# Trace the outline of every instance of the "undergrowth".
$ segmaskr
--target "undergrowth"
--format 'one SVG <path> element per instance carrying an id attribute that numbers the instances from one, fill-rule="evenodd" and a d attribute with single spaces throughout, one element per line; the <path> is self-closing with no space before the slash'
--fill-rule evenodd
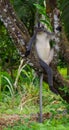
<path id="1" fill-rule="evenodd" d="M 69 130 L 69 105 L 64 101 L 63 100 L 59 95 L 57 96 L 50 91 L 47 84 L 44 81 L 43 84 L 42 94 L 43 96 L 43 123 L 39 123 L 39 78 L 38 78 L 33 70 L 30 71 L 30 70 L 29 66 L 27 69 L 26 67 L 26 72 L 22 70 L 22 71 L 18 80 L 17 89 L 16 91 L 14 88 L 14 81 L 10 80 L 9 76 L 7 76 L 8 74 L 4 75 L 6 74 L 2 72 L 0 76 L 1 76 L 1 80 L 3 80 L 3 83 L 1 84 L 0 95 L 0 126 L 2 130 Z M 17 121 L 14 117 L 13 121 L 11 121 L 13 116 L 17 118 L 18 115 L 18 119 Z M 66 73 L 64 68 L 63 72 L 64 71 L 63 73 Z M 11 114 L 11 119 L 10 117 Z M 2 121 L 3 118 L 3 123 Z M 28 69 L 29 71 L 27 71 Z M 5 123 L 4 121 L 5 119 Z"/>

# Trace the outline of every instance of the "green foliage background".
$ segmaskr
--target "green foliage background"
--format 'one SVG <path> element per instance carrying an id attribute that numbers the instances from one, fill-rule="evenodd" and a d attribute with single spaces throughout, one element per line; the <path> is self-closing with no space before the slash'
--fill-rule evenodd
<path id="1" fill-rule="evenodd" d="M 17 75 L 18 69 L 18 68 L 21 59 L 12 41 L 8 35 L 7 31 L 3 25 L 3 24 L 4 23 L 0 22 L 0 66 L 0 116 L 1 118 L 3 114 L 10 114 L 8 115 L 18 114 L 20 117 L 20 121 L 16 122 L 15 122 L 13 126 L 9 126 L 4 127 L 4 130 L 28 130 L 69 130 L 69 106 L 65 101 L 64 102 L 60 96 L 58 96 L 54 95 L 49 89 L 48 85 L 44 82 L 43 83 L 43 113 L 51 113 L 52 115 L 49 119 L 45 119 L 43 123 L 41 124 L 32 120 L 30 122 L 30 118 L 23 118 L 23 114 L 27 115 L 31 115 L 32 113 L 36 114 L 39 113 L 39 79 L 32 68 L 27 65 L 23 68 L 21 72 L 18 81 L 17 88 L 15 91 L 14 84 Z M 31 35 L 32 35 L 33 31 L 35 15 L 36 8 L 34 5 L 36 2 L 36 0 L 11 0 L 12 3 L 15 9 L 18 16 L 24 23 L 28 29 Z M 67 36 L 69 36 L 69 21 L 68 23 L 69 15 L 69 0 L 58 0 L 58 6 L 61 11 L 62 26 L 64 27 L 66 32 Z M 58 69 L 63 76 L 64 74 L 64 78 L 67 78 L 67 68 L 60 69 L 62 68 L 58 67 Z M 43 1 L 41 0 L 40 1 L 40 5 L 43 5 Z M 22 120 L 24 120 L 24 124 L 23 125 Z M 67 91 L 66 89 L 63 91 Z M 24 106 L 23 104 L 24 102 Z"/>

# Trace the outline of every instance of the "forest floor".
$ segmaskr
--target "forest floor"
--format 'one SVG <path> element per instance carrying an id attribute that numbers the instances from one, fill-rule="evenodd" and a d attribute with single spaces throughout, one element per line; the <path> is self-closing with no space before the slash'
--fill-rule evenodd
<path id="1" fill-rule="evenodd" d="M 25 124 L 25 120 L 28 119 L 30 120 L 28 120 L 28 124 L 31 122 L 39 122 L 39 114 L 33 114 L 29 115 L 23 114 L 25 115 L 12 114 L 14 115 L 6 114 L 1 114 L 0 117 L 0 130 L 1 130 L 5 127 L 10 126 L 14 126 L 17 122 L 21 122 L 21 124 Z M 44 121 L 45 120 L 51 118 L 51 115 L 53 114 L 49 113 L 45 113 L 42 115 L 43 119 L 43 123 Z"/>
<path id="2" fill-rule="evenodd" d="M 0 116 L 0 130 L 69 130 L 69 115 L 66 108 L 67 108 L 66 104 L 59 100 L 59 102 L 56 98 L 54 102 L 53 100 L 51 104 L 51 101 L 49 105 L 48 104 L 45 106 L 43 106 L 43 113 L 42 118 L 43 116 L 43 122 L 41 123 L 39 123 L 39 114 L 40 113 L 36 112 L 36 109 L 38 109 L 35 103 L 35 108 L 35 109 L 33 109 L 32 111 L 32 107 L 31 105 L 30 107 L 28 103 L 28 112 L 27 115 L 25 109 L 27 108 L 24 108 L 23 112 L 20 113 L 22 114 L 16 113 L 16 115 L 13 109 L 9 111 L 9 108 L 7 113 L 7 110 L 1 113 Z M 12 115 L 11 112 L 11 111 L 13 111 Z M 60 104 L 60 108 L 59 106 Z"/>

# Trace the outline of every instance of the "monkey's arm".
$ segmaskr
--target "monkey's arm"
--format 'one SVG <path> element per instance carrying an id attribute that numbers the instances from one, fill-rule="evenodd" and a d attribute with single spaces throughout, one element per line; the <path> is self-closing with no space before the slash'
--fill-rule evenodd
<path id="1" fill-rule="evenodd" d="M 50 40 L 54 40 L 56 36 L 54 32 L 49 32 L 45 27 L 43 30 L 47 35 Z"/>
<path id="2" fill-rule="evenodd" d="M 30 53 L 32 45 L 36 39 L 36 31 L 30 40 L 28 44 L 28 46 L 25 54 L 26 58 Z"/>
<path id="3" fill-rule="evenodd" d="M 45 28 L 43 29 L 44 31 L 48 36 L 51 40 L 54 40 L 57 36 L 58 38 L 58 34 L 53 33 L 55 32 L 50 32 Z M 60 33 L 62 31 L 62 27 L 60 26 L 59 26 L 55 29 Z"/>

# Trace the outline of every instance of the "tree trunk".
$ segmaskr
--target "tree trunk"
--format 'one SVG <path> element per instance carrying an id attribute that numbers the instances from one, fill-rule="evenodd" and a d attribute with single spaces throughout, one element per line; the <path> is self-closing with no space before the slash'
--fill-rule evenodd
<path id="1" fill-rule="evenodd" d="M 69 42 L 63 30 L 62 33 L 62 42 L 60 43 L 61 53 L 61 54 L 64 59 L 64 60 L 67 64 L 67 74 L 69 77 Z"/>
<path id="2" fill-rule="evenodd" d="M 67 64 L 67 76 L 69 76 L 69 64 Z"/>
<path id="3" fill-rule="evenodd" d="M 16 47 L 20 53 L 20 54 L 23 58 L 26 48 L 27 42 L 28 42 L 30 37 L 28 32 L 25 26 L 24 25 L 17 16 L 14 10 L 14 9 L 10 3 L 10 1 L 8 0 L 1 0 L 0 3 L 0 19 L 4 24 L 12 40 L 14 40 L 14 43 Z M 69 93 L 67 92 L 68 93 L 64 93 L 66 92 L 59 90 L 62 89 L 66 86 L 67 89 L 69 89 L 69 82 L 65 81 L 61 75 L 59 73 L 57 69 L 56 64 L 55 65 L 53 61 L 51 65 L 51 66 L 53 69 L 54 79 L 53 77 L 54 81 L 54 86 L 58 91 L 59 93 L 62 97 L 64 99 L 69 103 L 69 98 L 68 100 L 69 95 L 68 95 Z M 43 71 L 43 70 L 40 65 L 39 62 L 38 58 L 34 49 L 35 48 L 33 48 L 30 55 L 27 60 L 29 59 L 32 67 L 37 71 L 38 74 L 40 70 Z M 47 81 L 47 76 L 44 72 L 44 80 Z M 67 56 L 68 56 L 69 54 L 69 50 L 68 52 L 67 50 L 67 55 L 64 56 L 69 59 Z M 63 45 L 63 51 L 65 50 L 66 51 L 64 48 L 65 48 L 64 45 L 65 44 L 61 44 Z M 67 63 L 69 63 L 69 60 L 66 60 Z"/>
<path id="4" fill-rule="evenodd" d="M 57 4 L 56 5 L 56 0 L 51 1 L 53 0 L 46 0 L 46 6 L 47 4 L 46 9 L 47 7 L 47 13 L 52 13 L 53 9 L 55 8 Z"/>

